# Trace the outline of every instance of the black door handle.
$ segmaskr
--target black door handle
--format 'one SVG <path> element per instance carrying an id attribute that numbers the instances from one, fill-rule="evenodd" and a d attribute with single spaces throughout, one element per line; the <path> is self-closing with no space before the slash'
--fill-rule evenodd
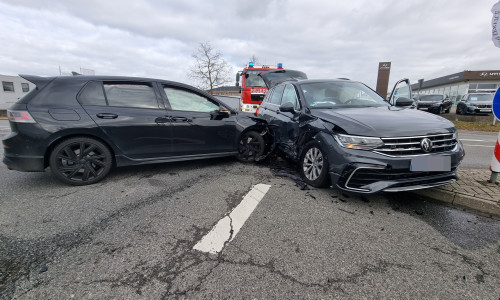
<path id="1" fill-rule="evenodd" d="M 118 117 L 118 115 L 110 113 L 100 113 L 96 115 L 98 118 L 105 119 L 114 119 Z"/>
<path id="2" fill-rule="evenodd" d="M 188 121 L 188 118 L 184 117 L 171 117 L 171 120 L 175 122 L 184 122 Z"/>
<path id="3" fill-rule="evenodd" d="M 155 122 L 158 123 L 166 123 L 171 121 L 171 118 L 167 116 L 163 117 L 159 117 L 155 119 Z"/>

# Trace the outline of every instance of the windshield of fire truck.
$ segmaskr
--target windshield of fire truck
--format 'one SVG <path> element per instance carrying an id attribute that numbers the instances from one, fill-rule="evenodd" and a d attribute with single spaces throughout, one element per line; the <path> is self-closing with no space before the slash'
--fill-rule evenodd
<path id="1" fill-rule="evenodd" d="M 259 76 L 257 75 L 262 72 L 264 71 L 246 71 L 245 74 L 245 82 L 246 86 L 251 87 L 266 87 L 266 85 L 263 79 Z"/>

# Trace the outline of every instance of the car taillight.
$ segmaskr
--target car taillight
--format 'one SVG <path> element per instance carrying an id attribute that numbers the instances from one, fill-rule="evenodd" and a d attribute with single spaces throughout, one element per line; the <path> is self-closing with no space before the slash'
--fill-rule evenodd
<path id="1" fill-rule="evenodd" d="M 8 109 L 7 114 L 9 121 L 13 122 L 24 123 L 36 123 L 36 122 L 30 114 L 29 112 L 25 111 L 13 111 L 9 110 Z"/>
<path id="2" fill-rule="evenodd" d="M 258 115 L 259 109 L 260 106 L 257 106 L 255 113 L 256 117 Z"/>

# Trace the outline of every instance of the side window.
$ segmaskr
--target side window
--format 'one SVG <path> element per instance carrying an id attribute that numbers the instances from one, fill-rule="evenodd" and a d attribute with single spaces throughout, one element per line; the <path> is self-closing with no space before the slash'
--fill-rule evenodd
<path id="1" fill-rule="evenodd" d="M 211 112 L 219 110 L 219 105 L 211 101 L 205 97 L 199 95 L 195 93 L 180 89 L 167 87 L 163 87 L 166 94 L 172 110 L 188 111 L 201 112 Z"/>
<path id="2" fill-rule="evenodd" d="M 159 108 L 155 93 L 153 88 L 151 85 L 143 83 L 121 83 L 105 82 L 104 87 L 105 93 L 109 106 L 131 107 L 142 108 Z"/>
<path id="3" fill-rule="evenodd" d="M 273 90 L 271 89 L 272 90 L 268 90 L 263 100 L 263 102 L 269 103 L 272 96 Z"/>
<path id="4" fill-rule="evenodd" d="M 79 102 L 83 105 L 88 105 L 107 106 L 103 90 L 102 85 L 100 82 L 90 81 L 92 82 L 87 83 L 83 89 L 80 93 L 78 97 Z"/>
<path id="5" fill-rule="evenodd" d="M 287 84 L 284 90 L 282 99 L 281 104 L 283 104 L 289 102 L 293 104 L 295 109 L 298 109 L 299 107 L 298 100 L 296 94 L 295 87 L 294 89 L 293 85 Z"/>
<path id="6" fill-rule="evenodd" d="M 282 85 L 280 86 L 275 87 L 272 95 L 270 101 L 270 103 L 278 105 L 280 105 L 281 99 L 282 93 L 283 95 L 284 86 Z"/>

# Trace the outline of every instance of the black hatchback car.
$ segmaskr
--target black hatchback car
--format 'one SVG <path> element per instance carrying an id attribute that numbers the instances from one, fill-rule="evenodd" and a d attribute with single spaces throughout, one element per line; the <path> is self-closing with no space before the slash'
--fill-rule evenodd
<path id="1" fill-rule="evenodd" d="M 360 193 L 393 192 L 419 189 L 453 183 L 457 178 L 457 169 L 465 154 L 461 143 L 457 138 L 457 131 L 453 124 L 446 119 L 420 111 L 392 105 L 362 83 L 344 79 L 330 80 L 297 80 L 280 82 L 278 70 L 260 74 L 271 87 L 258 110 L 258 116 L 266 120 L 277 145 L 286 155 L 298 162 L 302 176 L 307 183 L 318 188 L 331 185 L 343 190 Z M 396 100 L 397 105 L 412 105 L 410 98 L 401 97 Z M 285 70 L 279 72 L 286 78 Z M 399 94 L 405 89 L 400 87 Z"/>
<path id="2" fill-rule="evenodd" d="M 12 132 L 3 140 L 4 150 L 3 162 L 11 169 L 22 171 L 42 171 L 49 166 L 55 177 L 69 184 L 82 185 L 94 183 L 104 178 L 113 166 L 121 166 L 208 158 L 235 155 L 242 161 L 251 161 L 263 154 L 264 143 L 261 131 L 265 129 L 253 115 L 234 112 L 212 96 L 191 86 L 170 81 L 142 78 L 98 76 L 43 77 L 20 75 L 37 87 L 11 107 L 7 112 Z"/>
<path id="3" fill-rule="evenodd" d="M 451 111 L 452 102 L 448 96 L 443 94 L 428 94 L 426 95 L 421 95 L 417 101 L 417 109 L 422 110 L 427 110 L 428 112 L 432 112 L 437 114 L 448 113 Z"/>

